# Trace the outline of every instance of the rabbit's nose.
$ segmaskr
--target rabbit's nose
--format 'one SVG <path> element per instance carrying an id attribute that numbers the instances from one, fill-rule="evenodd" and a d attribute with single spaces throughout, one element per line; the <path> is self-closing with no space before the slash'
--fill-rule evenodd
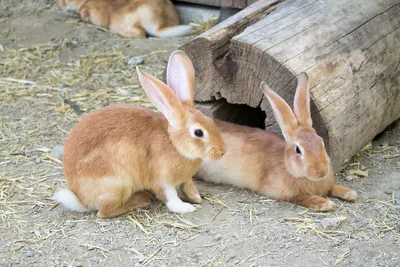
<path id="1" fill-rule="evenodd" d="M 223 146 L 221 150 L 220 149 L 221 153 L 221 157 L 222 156 L 226 154 L 226 146 Z"/>
<path id="2" fill-rule="evenodd" d="M 225 152 L 222 150 L 218 149 L 216 153 L 215 153 L 218 159 L 219 158 L 223 156 Z"/>
<path id="3" fill-rule="evenodd" d="M 323 168 L 321 169 L 320 169 L 316 171 L 316 175 L 317 177 L 322 178 L 327 177 L 325 176 L 329 173 L 328 172 L 327 168 Z"/>
<path id="4" fill-rule="evenodd" d="M 217 160 L 222 157 L 225 153 L 225 149 L 223 150 L 222 150 L 218 148 L 213 148 L 210 154 L 211 154 L 211 158 L 214 160 Z"/>

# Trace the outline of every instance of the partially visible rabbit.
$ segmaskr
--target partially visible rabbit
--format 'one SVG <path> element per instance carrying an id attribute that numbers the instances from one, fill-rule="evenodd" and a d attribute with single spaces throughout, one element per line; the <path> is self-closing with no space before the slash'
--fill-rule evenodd
<path id="1" fill-rule="evenodd" d="M 61 7 L 70 10 L 79 11 L 82 20 L 102 27 L 110 30 L 124 37 L 145 38 L 146 34 L 162 38 L 168 38 L 184 36 L 192 32 L 192 27 L 189 25 L 180 25 L 179 16 L 174 6 L 170 0 L 58 0 Z"/>
<path id="2" fill-rule="evenodd" d="M 192 212 L 196 209 L 193 205 L 183 202 L 177 195 L 176 187 L 179 186 L 188 200 L 193 203 L 201 203 L 201 198 L 192 179 L 203 159 L 217 160 L 226 152 L 225 144 L 213 120 L 194 108 L 194 70 L 191 62 L 184 52 L 176 51 L 171 54 L 167 68 L 168 86 L 154 77 L 137 69 L 140 81 L 146 93 L 154 105 L 162 113 L 154 113 L 149 109 L 131 105 L 114 105 L 103 108 L 90 114 L 79 122 L 71 131 L 65 143 L 63 161 L 65 175 L 67 179 L 68 189 L 61 189 L 51 198 L 73 210 L 81 212 L 97 210 L 98 218 L 111 218 L 127 212 L 137 207 L 149 204 L 151 197 L 145 190 L 152 190 L 167 206 L 170 211 L 180 213 Z"/>
<path id="3" fill-rule="evenodd" d="M 217 126 L 222 134 L 225 143 L 227 147 L 227 153 L 219 160 L 213 162 L 207 160 L 203 162 L 198 173 L 194 176 L 210 182 L 230 184 L 250 189 L 274 199 L 296 203 L 316 211 L 327 211 L 335 209 L 335 203 L 323 196 L 339 197 L 347 201 L 356 201 L 357 193 L 349 188 L 339 185 L 335 185 L 334 175 L 329 158 L 325 150 L 323 139 L 319 137 L 313 128 L 310 113 L 310 101 L 309 82 L 307 74 L 303 72 L 299 74 L 297 87 L 294 102 L 294 114 L 286 102 L 263 82 L 261 85 L 274 113 L 276 119 L 282 131 L 284 138 L 266 131 L 216 120 Z"/>
<path id="4" fill-rule="evenodd" d="M 87 1 L 85 0 L 57 0 L 62 9 L 65 11 L 79 12 L 80 7 Z"/>

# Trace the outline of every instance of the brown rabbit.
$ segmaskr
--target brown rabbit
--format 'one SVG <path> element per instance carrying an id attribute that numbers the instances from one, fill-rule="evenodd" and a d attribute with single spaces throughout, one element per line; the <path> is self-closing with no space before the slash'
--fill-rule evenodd
<path id="1" fill-rule="evenodd" d="M 68 188 L 57 191 L 52 198 L 69 208 L 81 212 L 98 210 L 97 216 L 101 218 L 111 218 L 127 212 L 137 207 L 150 204 L 151 195 L 143 190 L 152 190 L 167 206 L 170 211 L 180 213 L 192 212 L 196 209 L 193 205 L 181 201 L 177 194 L 176 187 L 179 186 L 189 201 L 200 204 L 201 198 L 192 179 L 203 159 L 218 160 L 225 152 L 225 145 L 213 120 L 194 108 L 194 70 L 190 60 L 182 51 L 175 51 L 170 56 L 167 72 L 170 87 L 154 77 L 137 69 L 140 81 L 146 93 L 154 105 L 162 114 L 153 112 L 149 109 L 131 105 L 114 105 L 106 107 L 90 114 L 79 122 L 71 131 L 65 143 L 63 159 L 64 170 L 67 180 Z"/>
<path id="2" fill-rule="evenodd" d="M 191 25 L 180 25 L 179 17 L 175 8 L 170 0 L 58 0 L 60 6 L 66 10 L 70 10 L 79 12 L 82 20 L 102 27 L 110 30 L 124 37 L 145 38 L 146 34 L 162 38 L 168 38 L 188 35 L 192 30 Z"/>
<path id="3" fill-rule="evenodd" d="M 62 9 L 65 11 L 79 13 L 79 11 L 80 7 L 88 0 L 57 0 Z"/>
<path id="4" fill-rule="evenodd" d="M 227 153 L 219 160 L 213 162 L 207 160 L 203 162 L 199 171 L 195 176 L 207 181 L 218 183 L 232 184 L 236 186 L 250 189 L 274 199 L 296 203 L 316 211 L 327 211 L 335 209 L 335 203 L 323 196 L 338 197 L 348 201 L 353 201 L 357 199 L 357 193 L 349 188 L 339 185 L 335 185 L 334 176 L 330 161 L 325 149 L 323 139 L 317 135 L 313 128 L 310 113 L 310 97 L 308 76 L 304 72 L 299 74 L 294 103 L 294 114 L 286 102 L 273 91 L 263 82 L 262 86 L 265 94 L 273 110 L 276 119 L 282 131 L 284 138 L 269 132 L 259 129 L 247 127 L 221 121 L 216 121 L 218 128 L 222 134 L 225 143 L 227 147 Z"/>

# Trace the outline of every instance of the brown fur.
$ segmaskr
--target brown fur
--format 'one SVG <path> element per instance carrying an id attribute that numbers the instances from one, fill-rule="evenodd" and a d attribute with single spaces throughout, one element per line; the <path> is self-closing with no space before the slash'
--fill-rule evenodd
<path id="1" fill-rule="evenodd" d="M 196 176 L 204 180 L 219 183 L 227 183 L 251 189 L 274 199 L 296 203 L 317 211 L 325 211 L 335 209 L 335 204 L 323 196 L 338 197 L 348 201 L 353 201 L 357 199 L 356 192 L 343 186 L 335 185 L 333 171 L 330 165 L 330 161 L 323 144 L 323 140 L 316 133 L 312 126 L 309 110 L 309 97 L 308 78 L 304 72 L 299 77 L 299 83 L 296 93 L 294 108 L 295 114 L 281 98 L 264 84 L 264 90 L 273 108 L 275 116 L 282 129 L 285 139 L 272 133 L 262 130 L 216 120 L 217 125 L 227 146 L 227 152 L 220 160 L 213 162 L 205 160 Z M 297 154 L 296 149 L 297 144 L 301 149 L 302 155 Z"/>
<path id="2" fill-rule="evenodd" d="M 120 35 L 125 37 L 142 38 L 146 38 L 146 28 L 152 28 L 147 31 L 148 34 L 161 37 L 164 32 L 180 24 L 178 13 L 170 0 L 57 0 L 62 8 L 71 10 L 80 14 L 82 20 L 110 30 Z"/>
<path id="3" fill-rule="evenodd" d="M 193 182 L 192 178 L 204 158 L 212 160 L 219 159 L 225 152 L 225 145 L 214 121 L 193 108 L 193 99 L 183 99 L 191 105 L 182 105 L 178 98 L 169 87 L 157 79 L 148 74 L 138 71 L 141 83 L 155 106 L 163 110 L 166 117 L 159 113 L 155 113 L 148 109 L 132 105 L 112 105 L 94 112 L 83 119 L 71 130 L 64 147 L 63 164 L 69 190 L 74 193 L 84 208 L 91 210 L 98 210 L 98 216 L 102 218 L 108 218 L 117 216 L 130 210 L 139 205 L 141 199 L 145 204 L 150 201 L 145 193 L 137 193 L 146 190 L 153 190 L 162 201 L 167 202 L 168 198 L 164 191 L 164 185 L 180 186 L 189 200 L 195 203 L 200 203 L 201 199 Z M 182 51 L 176 51 L 170 56 L 170 61 L 180 62 L 181 68 L 170 72 L 173 76 L 168 79 L 185 79 L 187 75 L 194 74 L 189 58 Z M 187 79 L 188 84 L 180 84 L 181 88 L 173 90 L 194 90 L 194 79 Z M 204 130 L 208 137 L 200 138 L 192 136 L 192 127 Z M 154 93 L 158 90 L 163 93 L 159 96 Z M 189 98 L 194 94 L 189 93 Z"/>

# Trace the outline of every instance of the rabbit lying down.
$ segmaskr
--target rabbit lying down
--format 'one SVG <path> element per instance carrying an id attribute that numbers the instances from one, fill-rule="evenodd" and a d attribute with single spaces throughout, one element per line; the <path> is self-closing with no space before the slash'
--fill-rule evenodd
<path id="1" fill-rule="evenodd" d="M 323 139 L 319 137 L 313 128 L 310 112 L 310 102 L 309 79 L 306 73 L 300 73 L 294 101 L 294 113 L 286 102 L 263 82 L 261 86 L 273 110 L 276 119 L 282 131 L 284 138 L 264 130 L 234 124 L 216 120 L 217 126 L 221 133 L 227 148 L 227 152 L 220 160 L 214 161 L 205 160 L 195 176 L 203 180 L 215 183 L 231 184 L 240 187 L 251 189 L 273 199 L 296 203 L 316 211 L 329 211 L 335 209 L 335 203 L 324 196 L 329 196 L 343 199 L 347 201 L 356 201 L 357 193 L 349 188 L 335 184 L 333 171 L 330 163 L 330 159 L 325 150 Z"/>
<path id="2" fill-rule="evenodd" d="M 148 35 L 163 38 L 169 38 L 185 36 L 191 33 L 193 29 L 191 25 L 180 25 L 179 16 L 174 6 L 170 0 L 58 0 L 59 5 L 65 10 L 79 13 L 83 21 L 91 23 L 110 30 L 124 37 L 140 38 L 144 38 Z"/>

